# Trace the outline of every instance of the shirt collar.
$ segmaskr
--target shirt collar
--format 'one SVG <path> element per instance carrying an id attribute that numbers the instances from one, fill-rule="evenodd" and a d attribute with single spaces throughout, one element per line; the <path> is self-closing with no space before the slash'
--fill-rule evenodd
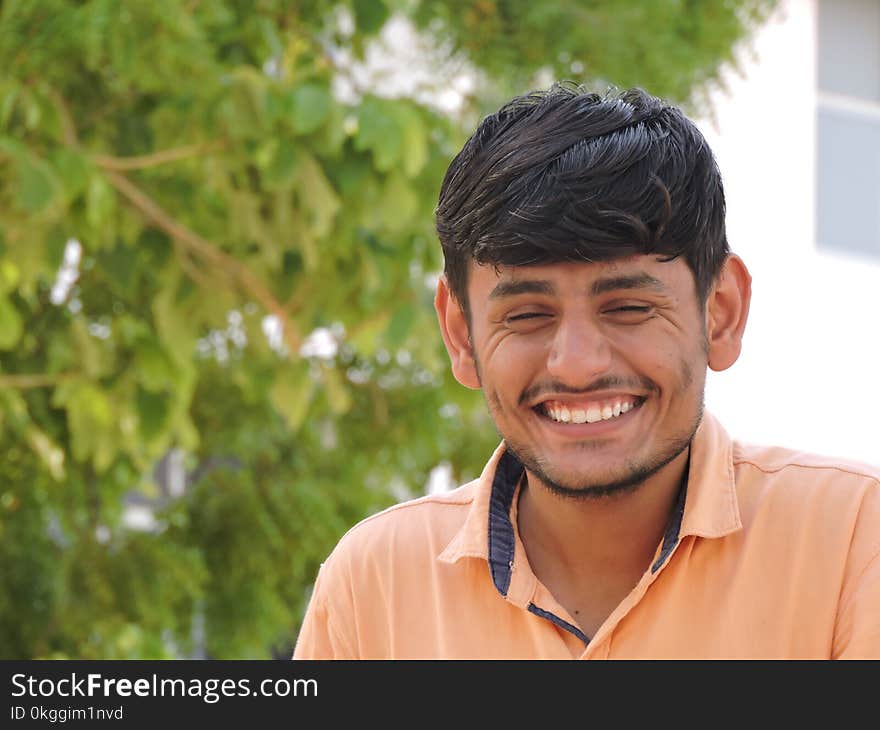
<path id="1" fill-rule="evenodd" d="M 723 428 L 711 414 L 705 413 L 691 444 L 686 480 L 668 525 L 659 557 L 651 567 L 656 571 L 680 539 L 687 535 L 715 538 L 734 532 L 742 526 L 736 493 L 732 456 L 732 442 Z M 465 556 L 487 559 L 496 587 L 505 596 L 510 579 L 509 560 L 512 560 L 516 526 L 510 520 L 511 505 L 524 467 L 506 449 L 503 441 L 495 451 L 476 482 L 476 492 L 463 525 L 438 557 L 441 562 L 454 563 Z"/>
<path id="2" fill-rule="evenodd" d="M 441 562 L 454 563 L 462 558 L 469 557 L 488 559 L 488 532 L 490 505 L 492 497 L 492 489 L 499 461 L 507 452 L 503 441 L 495 450 L 476 482 L 474 497 L 464 523 L 454 537 L 438 557 Z"/>
<path id="3" fill-rule="evenodd" d="M 733 465 L 733 443 L 721 424 L 710 414 L 706 413 L 692 441 L 688 477 L 688 494 L 679 536 L 692 535 L 709 538 L 718 538 L 741 529 L 742 523 L 737 497 Z"/>

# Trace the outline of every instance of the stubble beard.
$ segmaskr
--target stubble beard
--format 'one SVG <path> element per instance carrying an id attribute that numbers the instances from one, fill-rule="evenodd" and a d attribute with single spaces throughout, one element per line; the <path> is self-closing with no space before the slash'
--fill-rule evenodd
<path id="1" fill-rule="evenodd" d="M 567 479 L 552 473 L 554 466 L 527 445 L 509 439 L 499 427 L 501 404 L 496 392 L 488 393 L 483 389 L 484 397 L 497 431 L 505 443 L 506 449 L 523 464 L 526 470 L 553 494 L 566 499 L 585 500 L 604 499 L 618 497 L 635 491 L 688 448 L 701 422 L 704 411 L 705 382 L 703 382 L 697 395 L 694 417 L 684 430 L 670 438 L 653 454 L 639 461 L 624 461 L 619 475 L 605 481 L 581 480 L 571 477 Z M 693 383 L 694 373 L 688 363 L 683 363 L 681 370 L 681 380 L 676 397 L 682 397 Z M 579 445 L 585 451 L 602 449 L 601 441 L 591 441 Z M 475 359 L 478 376 L 482 385 L 483 380 L 479 362 Z"/>
<path id="2" fill-rule="evenodd" d="M 506 449 L 523 464 L 528 473 L 550 492 L 561 498 L 579 500 L 592 500 L 618 497 L 635 491 L 651 477 L 687 450 L 701 422 L 704 408 L 702 394 L 697 411 L 688 429 L 665 443 L 665 447 L 649 457 L 640 461 L 624 461 L 619 475 L 604 482 L 589 480 L 566 479 L 552 474 L 553 466 L 536 454 L 527 446 L 513 442 L 504 437 Z M 600 449 L 602 445 L 586 443 L 583 450 Z"/>

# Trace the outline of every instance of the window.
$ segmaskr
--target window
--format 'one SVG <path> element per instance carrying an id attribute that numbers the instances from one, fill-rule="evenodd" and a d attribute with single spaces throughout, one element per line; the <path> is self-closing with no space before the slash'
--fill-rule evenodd
<path id="1" fill-rule="evenodd" d="M 818 0 L 818 67 L 816 231 L 818 248 L 850 252 L 880 258 L 880 0 Z"/>

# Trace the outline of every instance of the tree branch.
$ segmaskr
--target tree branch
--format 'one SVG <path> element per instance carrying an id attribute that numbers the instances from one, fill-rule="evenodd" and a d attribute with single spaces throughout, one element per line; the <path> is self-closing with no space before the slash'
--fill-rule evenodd
<path id="1" fill-rule="evenodd" d="M 105 170 L 122 171 L 144 169 L 175 161 L 218 151 L 226 147 L 226 143 L 223 139 L 215 141 L 165 150 L 142 156 L 120 157 L 96 154 L 92 156 L 92 160 Z"/>
<path id="2" fill-rule="evenodd" d="M 105 174 L 113 186 L 149 219 L 188 250 L 224 272 L 245 291 L 255 298 L 265 309 L 278 317 L 282 324 L 285 342 L 293 356 L 298 352 L 302 341 L 301 337 L 285 309 L 255 275 L 235 258 L 227 254 L 208 241 L 178 222 L 160 207 L 157 203 L 122 174 L 107 168 Z"/>
<path id="3" fill-rule="evenodd" d="M 278 317 L 282 325 L 284 340 L 292 356 L 298 353 L 302 340 L 301 336 L 285 308 L 246 266 L 208 241 L 178 222 L 125 176 L 120 171 L 146 168 L 223 148 L 227 144 L 223 139 L 213 142 L 167 150 L 143 156 L 120 158 L 104 155 L 93 155 L 92 159 L 103 168 L 106 176 L 113 186 L 143 214 L 172 238 L 176 245 L 184 247 L 183 260 L 190 254 L 194 254 L 223 272 L 261 304 L 264 309 Z M 52 96 L 60 116 L 65 144 L 75 148 L 79 146 L 75 123 L 64 98 L 53 89 Z M 188 259 L 181 265 L 192 274 L 191 263 Z M 18 387 L 42 387 L 51 383 L 39 381 L 40 385 L 27 385 Z M 0 388 L 4 381 L 0 375 Z"/>
<path id="4" fill-rule="evenodd" d="M 15 389 L 26 389 L 48 387 L 52 387 L 74 376 L 70 374 L 53 375 L 39 374 L 24 374 L 22 375 L 0 375 L 0 389 L 8 388 Z"/>

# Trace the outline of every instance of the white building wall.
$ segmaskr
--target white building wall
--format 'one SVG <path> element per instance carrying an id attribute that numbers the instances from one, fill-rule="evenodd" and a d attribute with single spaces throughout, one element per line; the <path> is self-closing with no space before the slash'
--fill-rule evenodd
<path id="1" fill-rule="evenodd" d="M 783 0 L 771 21 L 759 31 L 743 64 L 744 76 L 729 74 L 727 91 L 713 95 L 713 120 L 705 119 L 699 124 L 716 154 L 725 184 L 728 208 L 728 236 L 732 249 L 743 257 L 753 276 L 753 297 L 742 357 L 729 371 L 710 374 L 706 398 L 707 408 L 719 417 L 733 436 L 749 441 L 769 443 L 880 464 L 880 260 L 817 251 L 815 233 L 817 57 L 816 0 Z"/>

